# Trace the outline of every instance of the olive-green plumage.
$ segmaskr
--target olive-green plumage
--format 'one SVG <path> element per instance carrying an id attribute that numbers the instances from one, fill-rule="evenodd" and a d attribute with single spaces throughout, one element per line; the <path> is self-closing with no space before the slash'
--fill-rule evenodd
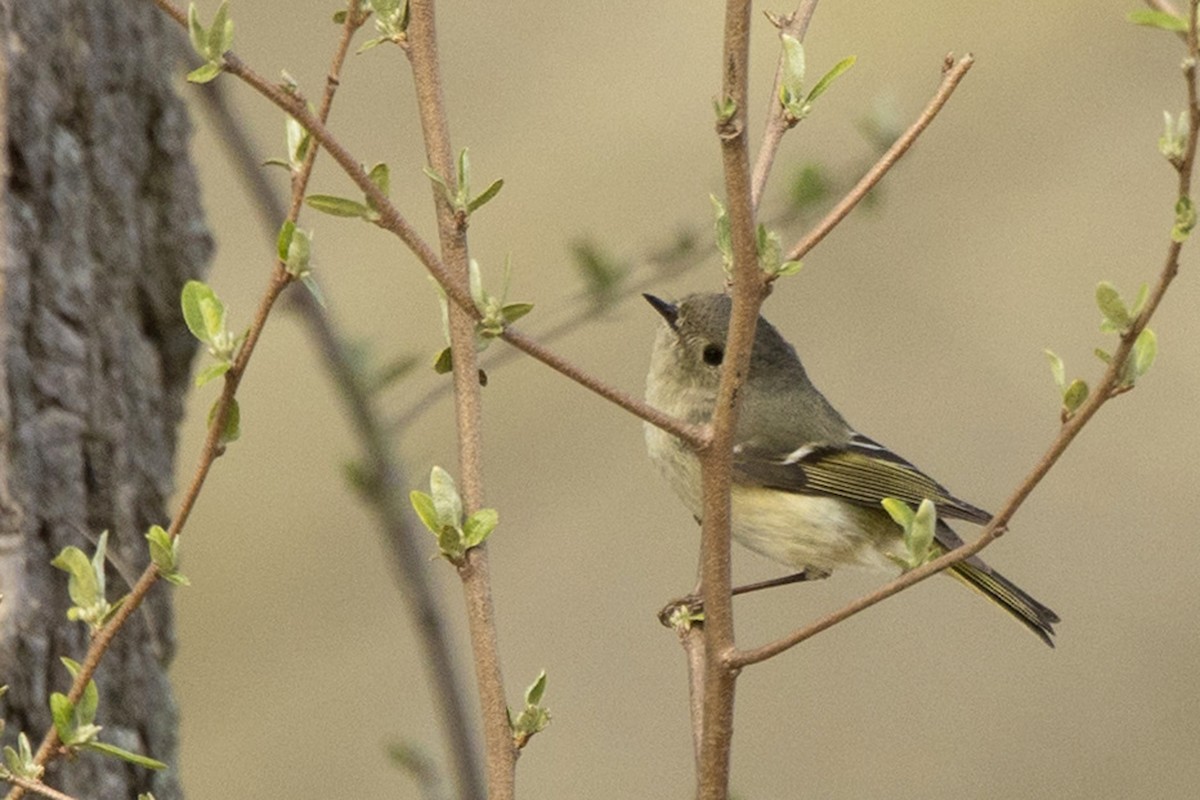
<path id="1" fill-rule="evenodd" d="M 766 320 L 759 318 L 735 434 L 732 534 L 739 543 L 793 569 L 832 572 L 835 567 L 855 565 L 897 570 L 895 558 L 904 554 L 901 530 L 881 507 L 882 499 L 893 496 L 915 506 L 927 497 L 936 504 L 939 519 L 935 535 L 936 545 L 942 552 L 961 546 L 963 542 L 943 520 L 958 519 L 982 525 L 990 521 L 990 514 L 953 496 L 948 490 L 892 451 L 854 431 L 809 380 L 795 351 Z M 674 305 L 649 295 L 645 297 L 665 319 L 655 341 L 647 383 L 647 400 L 657 408 L 694 424 L 709 423 L 714 408 L 731 308 L 729 296 L 698 293 Z M 1005 609 L 1051 646 L 1057 615 L 974 556 L 950 568 L 949 573 Z M 698 518 L 701 512 L 699 461 L 686 444 L 657 428 L 646 425 L 647 450 L 676 493 Z"/>

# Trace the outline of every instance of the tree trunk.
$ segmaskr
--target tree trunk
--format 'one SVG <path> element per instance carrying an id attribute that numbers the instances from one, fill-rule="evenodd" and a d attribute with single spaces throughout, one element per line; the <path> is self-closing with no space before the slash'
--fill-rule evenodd
<path id="1" fill-rule="evenodd" d="M 212 244 L 203 224 L 195 175 L 188 159 L 189 121 L 171 87 L 178 38 L 153 4 L 120 0 L 0 0 L 0 123 L 5 155 L 0 190 L 0 292 L 3 296 L 0 336 L 0 612 L 0 681 L 11 688 L 1 702 L 7 745 L 23 730 L 35 745 L 51 724 L 47 696 L 70 685 L 60 656 L 81 659 L 87 644 L 86 627 L 64 615 L 69 603 L 66 574 L 49 566 L 52 557 L 69 544 L 93 553 L 98 534 L 109 530 L 109 599 L 122 595 L 149 560 L 144 534 L 151 524 L 168 525 L 165 503 L 172 492 L 176 432 L 195 344 L 183 324 L 178 299 L 183 282 L 204 270 Z M 56 762 L 44 779 L 54 787 L 82 797 L 128 798 L 150 790 L 161 800 L 181 795 L 176 763 L 177 713 L 165 673 L 174 648 L 170 590 L 158 586 L 120 635 L 98 671 L 100 739 L 167 761 L 172 768 L 157 774 L 88 752 L 72 763 Z"/>

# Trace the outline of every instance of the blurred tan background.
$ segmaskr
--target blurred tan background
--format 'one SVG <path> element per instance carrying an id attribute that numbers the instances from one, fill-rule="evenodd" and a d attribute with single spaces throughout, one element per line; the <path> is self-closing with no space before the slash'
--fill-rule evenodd
<path id="1" fill-rule="evenodd" d="M 1107 345 L 1092 298 L 1096 281 L 1111 279 L 1128 295 L 1159 272 L 1172 216 L 1173 173 L 1155 150 L 1164 111 L 1182 107 L 1181 49 L 1172 37 L 1125 23 L 1133 1 L 1070 2 L 1037 6 L 953 2 L 821 4 L 806 42 L 812 79 L 848 53 L 859 61 L 787 139 L 763 210 L 778 209 L 786 177 L 807 159 L 844 167 L 868 153 L 853 124 L 882 99 L 906 126 L 935 90 L 944 53 L 972 51 L 979 61 L 942 115 L 886 183 L 882 208 L 850 217 L 767 302 L 766 313 L 799 348 L 815 381 L 858 428 L 903 453 L 972 502 L 996 509 L 1056 434 L 1058 402 L 1041 349 L 1057 349 L 1073 375 L 1098 376 L 1093 347 Z M 986 557 L 1064 618 L 1055 652 L 954 582 L 937 578 L 744 675 L 739 685 L 732 783 L 740 798 L 1189 798 L 1200 780 L 1200 542 L 1193 510 L 1199 479 L 1200 322 L 1194 241 L 1157 321 L 1160 360 L 1138 389 L 1104 409 Z M 344 484 L 339 466 L 355 453 L 340 407 L 298 322 L 283 315 L 272 321 L 241 394 L 244 435 L 218 464 L 186 533 L 185 567 L 195 586 L 178 592 L 181 651 L 173 673 L 183 711 L 183 776 L 191 797 L 418 797 L 417 788 L 385 760 L 385 743 L 405 739 L 440 757 L 441 742 L 412 633 L 371 519 Z M 519 761 L 524 798 L 689 797 L 693 792 L 683 654 L 653 613 L 694 582 L 697 529 L 644 458 L 641 424 L 536 364 L 522 360 L 493 371 L 486 392 L 487 498 L 502 514 L 490 554 L 510 703 L 544 666 L 554 721 Z M 533 334 L 582 308 L 568 242 L 589 234 L 646 273 L 642 257 L 684 226 L 710 230 L 709 192 L 722 192 L 711 99 L 718 86 L 721 5 L 693 0 L 649 3 L 445 3 L 439 21 L 453 137 L 470 148 L 477 186 L 503 176 L 504 192 L 471 222 L 472 253 L 497 284 L 506 253 L 514 258 L 513 298 L 537 304 L 521 327 Z M 376 228 L 307 212 L 303 224 L 317 229 L 317 269 L 335 313 L 381 357 L 418 354 L 423 366 L 385 397 L 396 415 L 441 378 L 425 367 L 442 344 L 435 293 L 414 259 Z M 408 70 L 398 50 L 384 47 L 350 60 L 330 124 L 364 162 L 390 162 L 394 197 L 430 240 L 435 240 Z M 244 323 L 266 280 L 272 248 L 211 130 L 197 114 L 196 153 L 219 251 L 210 280 Z M 267 76 L 285 68 L 316 97 L 338 29 L 328 20 L 337 2 L 236 3 L 237 51 Z M 657 315 L 635 296 L 555 347 L 625 390 L 640 393 Z M 737 602 L 738 641 L 749 646 L 782 634 L 876 586 L 881 576 L 849 573 Z M 444 403 L 398 442 L 417 486 L 434 464 L 456 465 L 452 417 Z M 243 87 L 229 88 L 267 157 L 283 155 L 283 117 Z M 756 18 L 753 126 L 758 132 L 777 50 L 771 27 Z M 653 290 L 669 297 L 720 286 L 720 267 L 713 258 Z M 195 393 L 180 459 L 180 484 L 191 471 L 212 387 Z M 446 564 L 430 562 L 465 654 L 459 583 Z M 741 582 L 780 574 L 774 566 L 739 551 L 734 575 Z M 350 184 L 323 158 L 312 191 L 351 193 Z"/>

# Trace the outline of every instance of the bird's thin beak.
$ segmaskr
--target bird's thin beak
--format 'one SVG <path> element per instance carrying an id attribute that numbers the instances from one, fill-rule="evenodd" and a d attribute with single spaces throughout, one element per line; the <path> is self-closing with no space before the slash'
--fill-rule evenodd
<path id="1" fill-rule="evenodd" d="M 676 330 L 676 323 L 678 315 L 678 307 L 674 304 L 663 300 L 649 293 L 644 293 L 643 296 L 652 306 L 665 320 L 672 330 Z"/>

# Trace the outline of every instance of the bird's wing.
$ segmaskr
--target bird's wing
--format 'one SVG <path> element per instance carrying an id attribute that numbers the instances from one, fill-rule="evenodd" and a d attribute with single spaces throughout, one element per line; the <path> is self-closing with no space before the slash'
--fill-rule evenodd
<path id="1" fill-rule="evenodd" d="M 984 524 L 990 521 L 991 514 L 953 496 L 949 491 L 909 462 L 883 446 L 860 434 L 854 434 L 846 444 L 809 444 L 788 452 L 758 447 L 748 443 L 735 447 L 734 460 L 735 480 L 797 493 L 837 497 L 865 506 L 878 508 L 884 498 L 893 497 L 915 506 L 927 498 L 935 503 L 940 516 Z"/>

